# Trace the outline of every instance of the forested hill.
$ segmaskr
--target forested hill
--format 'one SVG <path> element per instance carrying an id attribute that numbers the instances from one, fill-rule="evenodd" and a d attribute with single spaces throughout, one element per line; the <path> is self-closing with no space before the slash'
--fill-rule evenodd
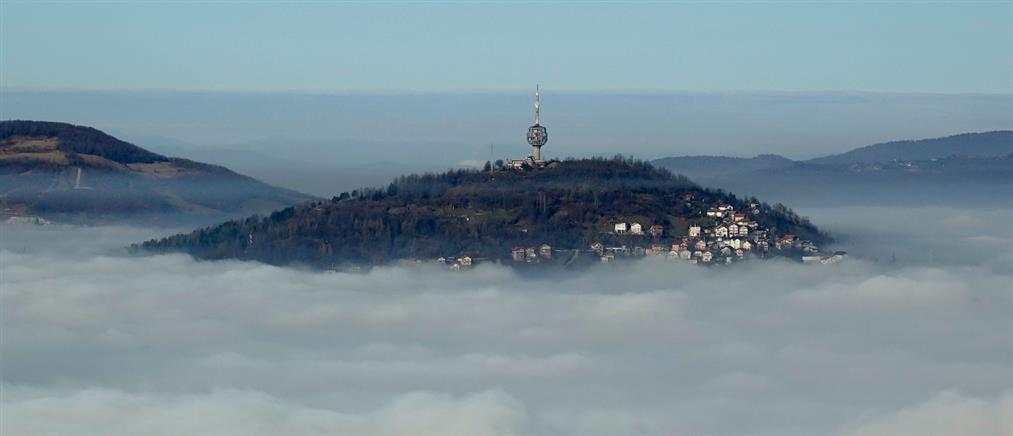
<path id="1" fill-rule="evenodd" d="M 548 244 L 561 249 L 585 248 L 595 240 L 608 244 L 634 244 L 624 236 L 611 233 L 617 221 L 664 225 L 665 235 L 657 243 L 684 236 L 691 224 L 714 225 L 706 210 L 726 203 L 744 211 L 750 203 L 757 203 L 755 220 L 774 234 L 793 234 L 819 242 L 826 239 L 812 224 L 782 206 L 771 206 L 722 192 L 703 189 L 686 179 L 644 162 L 615 158 L 562 161 L 555 167 L 531 171 L 520 171 L 492 168 L 400 177 L 384 189 L 369 189 L 340 194 L 329 201 L 288 208 L 265 217 L 255 216 L 159 240 L 146 241 L 141 247 L 153 251 L 183 251 L 204 259 L 232 258 L 258 260 L 274 264 L 301 263 L 324 267 L 346 264 L 376 265 L 399 259 L 430 259 L 440 256 L 468 256 L 492 260 L 509 259 L 512 247 L 527 247 Z"/>

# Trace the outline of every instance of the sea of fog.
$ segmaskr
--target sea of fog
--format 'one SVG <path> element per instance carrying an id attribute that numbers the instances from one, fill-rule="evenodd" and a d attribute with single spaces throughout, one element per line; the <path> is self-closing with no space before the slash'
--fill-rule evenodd
<path id="1" fill-rule="evenodd" d="M 778 260 L 711 269 L 654 259 L 572 275 L 527 280 L 506 267 L 485 264 L 463 274 L 427 268 L 382 267 L 364 274 L 328 273 L 234 261 L 199 262 L 183 255 L 129 256 L 121 248 L 126 244 L 172 232 L 165 229 L 0 226 L 0 434 L 7 435 L 573 435 L 948 435 L 981 436 L 1013 435 L 1013 225 L 1013 209 L 855 208 L 800 210 L 831 230 L 851 256 L 843 264 L 812 267 Z"/>

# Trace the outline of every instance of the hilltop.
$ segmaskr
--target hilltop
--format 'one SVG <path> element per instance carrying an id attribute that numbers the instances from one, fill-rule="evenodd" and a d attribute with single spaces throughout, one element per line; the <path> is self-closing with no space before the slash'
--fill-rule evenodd
<path id="1" fill-rule="evenodd" d="M 2 121 L 0 127 L 0 212 L 7 216 L 38 216 L 57 221 L 78 222 L 136 221 L 165 223 L 170 220 L 209 222 L 271 210 L 314 199 L 300 193 L 268 185 L 220 166 L 157 154 L 89 127 L 56 122 L 30 121 Z"/>
<path id="2" fill-rule="evenodd" d="M 326 201 L 288 208 L 265 216 L 253 216 L 188 233 L 146 242 L 136 248 L 157 252 L 182 251 L 204 259 L 238 258 L 277 264 L 300 263 L 324 268 L 345 265 L 376 265 L 404 259 L 430 260 L 441 257 L 509 262 L 517 252 L 513 249 L 549 246 L 552 250 L 586 254 L 594 242 L 601 242 L 600 253 L 610 247 L 628 254 L 663 245 L 667 254 L 672 244 L 687 243 L 690 226 L 712 229 L 722 220 L 707 214 L 720 206 L 748 212 L 747 220 L 770 241 L 789 234 L 821 243 L 829 239 L 814 226 L 783 206 L 771 206 L 754 199 L 741 199 L 725 192 L 704 189 L 684 178 L 644 162 L 618 158 L 565 160 L 552 168 L 524 171 L 496 167 L 400 177 L 384 188 L 347 192 Z M 618 223 L 639 224 L 643 234 L 630 231 L 616 232 Z M 650 226 L 656 226 L 657 234 L 647 233 Z M 716 244 L 702 251 L 724 247 Z M 598 262 L 598 255 L 584 257 Z"/>

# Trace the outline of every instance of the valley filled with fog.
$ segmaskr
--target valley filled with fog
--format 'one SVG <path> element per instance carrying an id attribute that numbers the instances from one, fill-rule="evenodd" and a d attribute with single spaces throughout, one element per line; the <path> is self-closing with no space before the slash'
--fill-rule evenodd
<path id="1" fill-rule="evenodd" d="M 130 256 L 122 249 L 125 245 L 178 230 L 124 227 L 0 226 L 2 334 L 2 434 L 155 434 L 274 435 L 278 434 L 601 435 L 991 435 L 1013 435 L 1013 226 L 1013 209 L 858 207 L 798 209 L 834 235 L 851 256 L 842 264 L 813 266 L 787 262 L 757 262 L 712 269 L 652 258 L 547 278 L 525 279 L 507 267 L 488 265 L 457 273 L 423 267 L 383 267 L 361 274 L 321 272 L 236 261 L 199 262 L 183 255 Z"/>

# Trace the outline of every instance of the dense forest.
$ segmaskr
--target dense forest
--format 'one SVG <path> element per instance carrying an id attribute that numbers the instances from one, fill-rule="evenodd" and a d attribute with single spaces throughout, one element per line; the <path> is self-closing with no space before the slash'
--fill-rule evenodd
<path id="1" fill-rule="evenodd" d="M 274 212 L 268 216 L 254 216 L 183 234 L 143 243 L 139 248 L 156 252 L 181 251 L 206 259 L 236 258 L 258 260 L 274 264 L 301 263 L 324 267 L 347 264 L 372 265 L 403 259 L 469 255 L 478 259 L 499 260 L 509 258 L 511 247 L 549 244 L 558 248 L 586 248 L 593 240 L 609 244 L 631 244 L 629 237 L 609 233 L 618 221 L 660 224 L 666 229 L 665 238 L 685 235 L 689 225 L 711 222 L 706 216 L 707 209 L 726 202 L 741 210 L 757 199 L 740 199 L 723 191 L 703 189 L 688 180 L 645 162 L 617 157 L 610 159 L 566 160 L 551 168 L 526 171 L 504 170 L 499 163 L 477 170 L 457 170 L 436 174 L 402 176 L 382 189 L 364 189 L 340 194 L 329 201 L 311 203 Z M 760 205 L 759 224 L 778 234 L 792 233 L 818 242 L 827 240 L 809 221 L 780 206 Z"/>

